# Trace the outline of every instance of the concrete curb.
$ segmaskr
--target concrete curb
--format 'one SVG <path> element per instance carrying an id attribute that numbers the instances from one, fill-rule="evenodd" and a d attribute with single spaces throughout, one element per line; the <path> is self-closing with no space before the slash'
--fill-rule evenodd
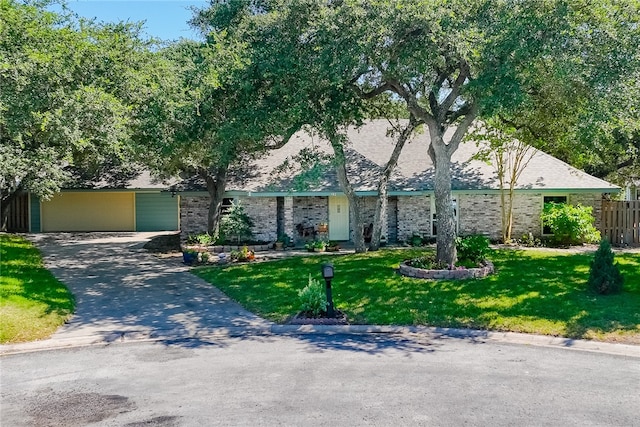
<path id="1" fill-rule="evenodd" d="M 0 345 L 0 356 L 20 354 L 41 351 L 77 348 L 91 346 L 104 346 L 123 343 L 142 342 L 169 342 L 193 340 L 212 341 L 237 337 L 264 336 L 329 335 L 376 335 L 418 336 L 435 340 L 442 339 L 462 339 L 480 343 L 490 342 L 507 344 L 524 345 L 590 352 L 636 358 L 640 358 L 640 346 L 633 345 L 571 339 L 567 338 L 509 332 L 499 332 L 463 329 L 410 326 L 342 325 L 280 325 L 275 324 L 264 327 L 221 327 L 202 333 L 194 333 L 190 331 L 179 329 L 152 332 L 138 331 L 107 332 L 100 334 L 5 345 Z"/>

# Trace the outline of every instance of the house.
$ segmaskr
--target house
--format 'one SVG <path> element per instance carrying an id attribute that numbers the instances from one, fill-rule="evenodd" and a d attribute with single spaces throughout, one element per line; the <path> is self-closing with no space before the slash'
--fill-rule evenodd
<path id="1" fill-rule="evenodd" d="M 325 160 L 308 162 L 313 167 L 305 172 L 299 168 L 284 166 L 301 163 L 295 157 L 302 150 L 322 155 L 331 155 L 329 143 L 302 130 L 293 136 L 287 145 L 256 161 L 228 183 L 224 204 L 241 203 L 255 222 L 254 236 L 257 240 L 272 241 L 285 232 L 298 241 L 308 238 L 297 229 L 327 230 L 320 237 L 340 241 L 351 241 L 354 231 L 347 199 L 339 186 L 334 168 Z M 89 189 L 65 189 L 46 202 L 24 194 L 15 204 L 12 216 L 25 232 L 89 231 L 147 231 L 180 230 L 184 236 L 206 231 L 209 198 L 205 185 L 196 178 L 173 185 L 154 181 L 146 171 L 123 187 L 115 188 L 100 184 Z M 600 224 L 603 195 L 620 192 L 619 187 L 589 175 L 537 149 L 519 179 L 515 195 L 513 237 L 528 233 L 538 236 L 544 232 L 540 217 L 544 202 L 551 201 L 593 206 L 597 228 Z M 427 238 L 437 234 L 433 185 L 434 167 L 427 153 L 429 138 L 427 131 L 415 135 L 405 146 L 389 185 L 389 203 L 383 219 L 383 235 L 390 241 L 407 240 L 415 233 Z M 483 234 L 495 239 L 500 237 L 501 211 L 498 181 L 493 166 L 472 158 L 478 149 L 474 142 L 466 142 L 459 147 L 452 159 L 452 182 L 458 235 Z M 373 120 L 358 129 L 348 129 L 350 143 L 346 150 L 349 162 L 349 177 L 358 194 L 362 196 L 365 223 L 373 222 L 378 174 L 386 163 L 394 146 L 394 140 L 387 135 L 389 124 L 386 120 Z"/>
<path id="2" fill-rule="evenodd" d="M 283 147 L 256 161 L 248 172 L 228 183 L 225 204 L 241 203 L 255 222 L 254 235 L 257 240 L 272 241 L 283 231 L 299 241 L 303 238 L 297 227 L 329 228 L 323 237 L 339 241 L 351 240 L 354 232 L 347 199 L 340 188 L 335 171 L 328 163 L 323 167 L 317 167 L 322 161 L 315 163 L 312 173 L 284 166 L 301 162 L 293 157 L 302 150 L 331 154 L 328 142 L 301 130 Z M 551 201 L 592 206 L 597 228 L 599 224 L 603 195 L 620 192 L 619 187 L 589 175 L 539 150 L 535 150 L 532 158 L 518 180 L 515 192 L 513 237 L 529 233 L 539 236 L 544 232 L 540 217 L 544 203 Z M 433 182 L 434 166 L 427 152 L 429 141 L 428 131 L 415 135 L 405 146 L 389 185 L 389 204 L 383 220 L 383 234 L 390 241 L 406 240 L 416 233 L 424 237 L 436 236 L 435 205 Z M 461 144 L 452 159 L 452 185 L 458 235 L 483 234 L 495 239 L 500 238 L 501 210 L 498 180 L 493 166 L 473 158 L 478 149 L 474 141 Z M 346 151 L 349 165 L 348 174 L 358 195 L 363 196 L 365 223 L 373 221 L 376 196 L 376 178 L 387 161 L 394 146 L 394 140 L 387 135 L 389 124 L 386 120 L 373 120 L 358 129 L 348 129 L 349 146 Z M 209 200 L 204 186 L 196 180 L 176 187 L 180 197 L 180 224 L 183 235 L 205 231 Z"/>
<path id="3" fill-rule="evenodd" d="M 169 184 L 152 179 L 148 172 L 144 172 L 124 186 L 116 188 L 100 182 L 90 188 L 64 189 L 49 200 L 43 201 L 30 194 L 22 194 L 10 208 L 9 230 L 21 232 L 64 232 L 87 231 L 159 231 L 179 229 L 179 198 L 167 190 Z"/>

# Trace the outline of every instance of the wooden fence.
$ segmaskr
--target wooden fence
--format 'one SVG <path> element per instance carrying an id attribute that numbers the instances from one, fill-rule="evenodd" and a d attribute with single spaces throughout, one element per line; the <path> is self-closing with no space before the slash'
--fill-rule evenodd
<path id="1" fill-rule="evenodd" d="M 603 238 L 607 238 L 612 245 L 621 246 L 625 246 L 640 245 L 640 201 L 603 201 L 602 207 L 601 233 Z"/>

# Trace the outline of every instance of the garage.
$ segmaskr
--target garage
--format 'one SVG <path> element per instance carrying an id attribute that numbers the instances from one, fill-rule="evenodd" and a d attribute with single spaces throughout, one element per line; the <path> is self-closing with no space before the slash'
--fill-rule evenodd
<path id="1" fill-rule="evenodd" d="M 66 231 L 135 231 L 135 192 L 63 192 L 56 194 L 51 200 L 41 202 L 41 224 L 43 232 Z"/>

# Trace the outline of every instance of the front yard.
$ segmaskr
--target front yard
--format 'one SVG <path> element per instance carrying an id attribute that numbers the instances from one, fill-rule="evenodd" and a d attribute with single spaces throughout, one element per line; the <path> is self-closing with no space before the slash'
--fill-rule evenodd
<path id="1" fill-rule="evenodd" d="M 585 290 L 592 254 L 573 254 L 560 251 L 530 250 L 497 250 L 492 256 L 498 274 L 483 279 L 460 281 L 427 281 L 402 277 L 394 270 L 403 259 L 419 256 L 425 250 L 385 250 L 365 254 L 338 256 L 292 258 L 276 261 L 194 269 L 194 273 L 213 284 L 251 311 L 276 322 L 284 322 L 299 309 L 297 292 L 307 284 L 308 274 L 321 280 L 320 265 L 329 260 L 336 266 L 333 293 L 336 307 L 346 313 L 353 324 L 421 325 L 510 331 L 633 343 L 640 344 L 640 253 L 617 254 L 616 259 L 625 277 L 625 290 L 621 295 L 597 296 Z"/>
<path id="2" fill-rule="evenodd" d="M 73 313 L 74 307 L 73 297 L 65 285 L 59 282 L 49 271 L 44 268 L 39 251 L 29 242 L 22 238 L 11 234 L 0 234 L 0 343 L 11 343 L 29 341 L 45 338 L 53 333 Z"/>

